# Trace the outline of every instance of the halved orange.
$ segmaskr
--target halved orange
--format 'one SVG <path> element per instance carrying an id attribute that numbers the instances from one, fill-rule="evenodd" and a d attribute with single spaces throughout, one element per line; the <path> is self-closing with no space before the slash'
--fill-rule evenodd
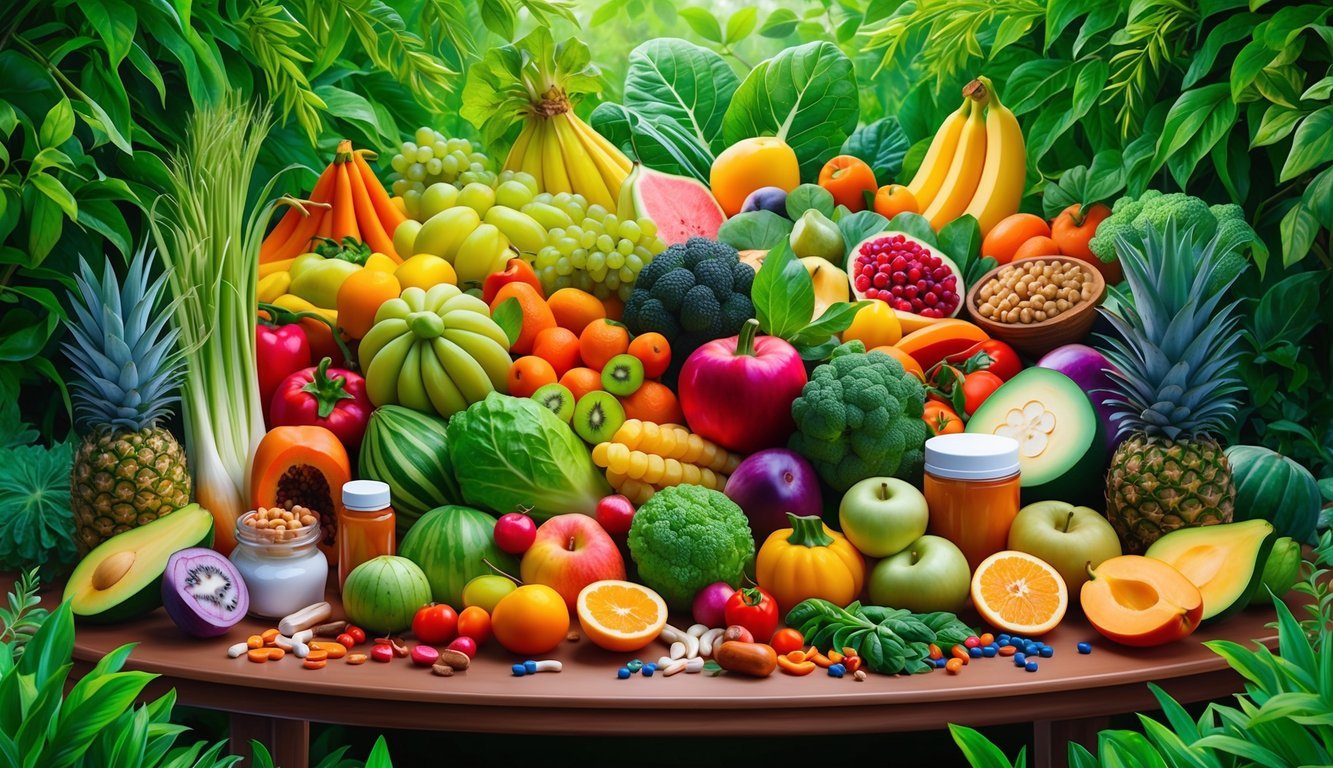
<path id="1" fill-rule="evenodd" d="M 576 603 L 576 610 L 585 635 L 594 643 L 604 649 L 617 652 L 632 652 L 647 646 L 659 635 L 667 620 L 667 607 L 664 600 L 654 591 L 643 585 L 621 580 L 603 580 L 591 583 L 580 591 Z"/>
<path id="2" fill-rule="evenodd" d="M 1042 635 L 1057 626 L 1065 614 L 1068 604 L 1068 588 L 1056 569 L 1037 557 L 1019 551 L 1002 551 L 985 558 L 976 569 L 971 580 L 971 596 L 975 607 L 985 621 L 1002 630 L 1026 636 Z"/>

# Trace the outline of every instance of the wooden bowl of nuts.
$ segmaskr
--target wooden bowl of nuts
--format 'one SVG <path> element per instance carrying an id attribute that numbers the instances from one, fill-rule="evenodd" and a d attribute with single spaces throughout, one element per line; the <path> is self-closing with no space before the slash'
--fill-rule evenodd
<path id="1" fill-rule="evenodd" d="M 1106 283 L 1100 272 L 1082 260 L 1061 256 L 1047 256 L 1019 260 L 993 269 L 972 285 L 966 296 L 965 305 L 973 321 L 994 338 L 1005 342 L 1026 355 L 1038 357 L 1062 345 L 1081 341 L 1090 331 L 1095 319 L 1095 308 L 1105 295 Z"/>

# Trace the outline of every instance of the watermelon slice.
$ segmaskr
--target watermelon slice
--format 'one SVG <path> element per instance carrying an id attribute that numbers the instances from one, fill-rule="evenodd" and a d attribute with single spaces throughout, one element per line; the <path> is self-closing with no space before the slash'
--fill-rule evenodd
<path id="1" fill-rule="evenodd" d="M 618 214 L 622 219 L 647 217 L 657 224 L 658 234 L 667 245 L 683 243 L 694 235 L 716 240 L 719 228 L 726 218 L 721 207 L 706 186 L 691 178 L 658 172 L 637 164 L 621 188 Z"/>

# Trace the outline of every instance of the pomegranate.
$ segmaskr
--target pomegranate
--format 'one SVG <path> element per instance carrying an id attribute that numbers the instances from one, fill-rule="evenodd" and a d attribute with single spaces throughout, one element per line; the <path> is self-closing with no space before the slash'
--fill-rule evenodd
<path id="1" fill-rule="evenodd" d="M 957 315 L 962 305 L 964 289 L 961 272 L 951 260 L 926 243 L 903 232 L 886 231 L 863 241 L 854 249 L 849 261 L 848 273 L 857 299 L 881 299 L 898 311 L 911 313 L 927 318 L 945 318 Z"/>

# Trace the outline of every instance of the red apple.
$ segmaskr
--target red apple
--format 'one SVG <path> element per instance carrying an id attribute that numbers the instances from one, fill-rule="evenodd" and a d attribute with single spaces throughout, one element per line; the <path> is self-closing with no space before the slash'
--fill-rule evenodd
<path id="1" fill-rule="evenodd" d="M 595 519 L 582 514 L 560 514 L 547 520 L 537 529 L 536 539 L 520 561 L 520 573 L 522 581 L 527 584 L 543 584 L 556 590 L 564 599 L 571 611 L 576 609 L 578 593 L 590 583 L 601 580 L 624 580 L 626 576 L 624 561 L 619 549 L 611 537 Z"/>
<path id="2" fill-rule="evenodd" d="M 596 508 L 596 520 L 608 533 L 614 536 L 622 536 L 627 535 L 636 510 L 631 501 L 625 495 L 613 494 L 600 500 Z"/>
<path id="3" fill-rule="evenodd" d="M 536 524 L 531 517 L 520 513 L 508 513 L 500 517 L 496 522 L 493 533 L 493 537 L 497 546 L 506 553 L 520 555 L 526 552 L 535 540 L 537 529 Z"/>

